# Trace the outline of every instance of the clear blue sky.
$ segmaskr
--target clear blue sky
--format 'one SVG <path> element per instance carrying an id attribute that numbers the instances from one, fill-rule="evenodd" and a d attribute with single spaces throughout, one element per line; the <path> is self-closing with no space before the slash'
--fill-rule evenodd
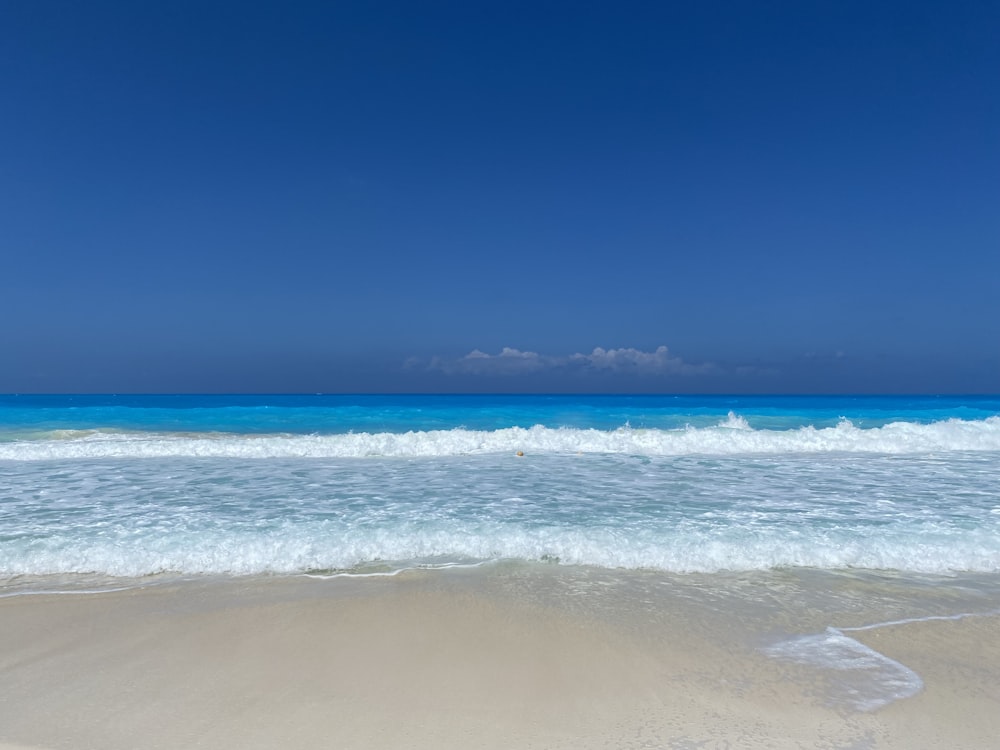
<path id="1" fill-rule="evenodd" d="M 0 21 L 0 392 L 325 391 L 999 392 L 1000 377 L 1000 4 L 994 2 L 474 2 L 135 2 L 2 0 Z"/>

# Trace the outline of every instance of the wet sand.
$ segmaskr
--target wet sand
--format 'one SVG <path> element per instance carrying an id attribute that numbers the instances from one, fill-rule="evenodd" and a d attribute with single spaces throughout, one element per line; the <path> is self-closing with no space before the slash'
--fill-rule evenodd
<path id="1" fill-rule="evenodd" d="M 302 578 L 208 580 L 166 584 L 100 594 L 22 595 L 0 599 L 0 749 L 29 748 L 418 748 L 970 748 L 990 748 L 1000 734 L 1000 621 L 996 616 L 890 626 L 851 634 L 859 641 L 918 672 L 925 685 L 919 694 L 868 713 L 831 703 L 806 669 L 766 656 L 759 647 L 761 627 L 746 628 L 761 606 L 706 603 L 664 587 L 606 593 L 606 581 L 568 587 L 559 579 L 524 582 L 514 577 L 441 574 L 319 581 Z"/>

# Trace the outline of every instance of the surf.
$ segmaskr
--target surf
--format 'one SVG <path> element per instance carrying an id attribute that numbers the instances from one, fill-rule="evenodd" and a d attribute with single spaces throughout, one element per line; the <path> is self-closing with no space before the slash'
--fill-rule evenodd
<path id="1" fill-rule="evenodd" d="M 343 434 L 246 434 L 226 432 L 200 433 L 95 429 L 40 431 L 0 443 L 0 460 L 17 461 L 111 458 L 209 457 L 214 458 L 409 458 L 493 454 L 551 455 L 556 454 L 618 454 L 655 457 L 697 455 L 716 456 L 842 453 L 907 455 L 965 451 L 1000 451 L 1000 416 L 976 420 L 948 419 L 927 424 L 908 421 L 893 422 L 877 427 L 858 427 L 848 418 L 831 427 L 802 426 L 794 429 L 754 429 L 743 416 L 732 413 L 714 426 L 671 429 L 635 428 L 627 424 L 614 429 L 533 426 L 483 430 L 456 428 L 444 430 L 412 430 L 404 432 L 351 432 Z"/>

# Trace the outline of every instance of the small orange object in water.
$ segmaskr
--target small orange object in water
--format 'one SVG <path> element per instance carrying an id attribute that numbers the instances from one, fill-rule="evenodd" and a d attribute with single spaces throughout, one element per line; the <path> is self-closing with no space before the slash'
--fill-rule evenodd
<path id="1" fill-rule="evenodd" d="M 520 451 L 520 450 L 516 452 L 516 455 L 519 457 L 523 457 L 524 455 L 523 451 Z"/>

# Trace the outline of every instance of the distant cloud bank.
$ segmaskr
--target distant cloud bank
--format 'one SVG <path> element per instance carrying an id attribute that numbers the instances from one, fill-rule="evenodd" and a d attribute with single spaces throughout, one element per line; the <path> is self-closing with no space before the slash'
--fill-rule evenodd
<path id="1" fill-rule="evenodd" d="M 521 375 L 561 369 L 566 371 L 642 375 L 695 375 L 716 372 L 718 367 L 709 363 L 694 365 L 670 354 L 666 346 L 660 346 L 652 352 L 631 348 L 605 349 L 597 346 L 589 354 L 551 355 L 505 347 L 497 354 L 489 354 L 476 349 L 462 357 L 456 358 L 433 357 L 428 360 L 413 358 L 407 361 L 407 367 L 439 371 L 448 374 L 475 375 Z"/>

